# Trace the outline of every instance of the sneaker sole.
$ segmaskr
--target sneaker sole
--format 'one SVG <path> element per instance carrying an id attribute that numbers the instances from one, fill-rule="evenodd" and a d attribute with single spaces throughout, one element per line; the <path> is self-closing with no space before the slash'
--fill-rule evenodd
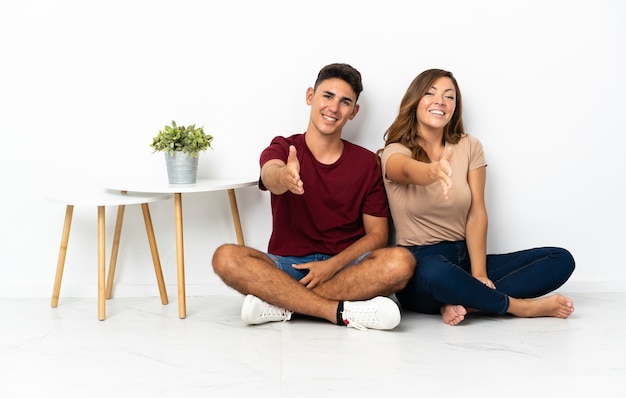
<path id="1" fill-rule="evenodd" d="M 245 298 L 242 305 L 241 316 L 242 321 L 246 324 L 248 325 L 252 325 L 254 323 L 250 322 L 248 315 L 249 315 L 249 313 L 250 307 L 255 298 L 255 296 L 248 294 Z"/>

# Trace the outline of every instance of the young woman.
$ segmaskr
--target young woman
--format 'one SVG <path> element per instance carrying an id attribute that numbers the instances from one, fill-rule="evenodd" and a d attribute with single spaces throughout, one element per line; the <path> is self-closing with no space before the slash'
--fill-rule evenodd
<path id="1" fill-rule="evenodd" d="M 477 138 L 464 132 L 461 95 L 456 79 L 450 72 L 437 69 L 423 71 L 414 79 L 403 97 L 398 115 L 385 134 L 385 147 L 378 152 L 381 157 L 384 182 L 395 227 L 397 245 L 407 247 L 417 260 L 417 268 L 411 281 L 396 295 L 403 308 L 424 313 L 441 313 L 444 322 L 451 325 L 459 324 L 469 312 L 474 311 L 495 314 L 510 314 L 521 317 L 539 317 L 548 316 L 566 318 L 574 311 L 573 300 L 558 294 L 545 296 L 566 282 L 575 268 L 574 258 L 566 249 L 554 247 L 542 247 L 505 254 L 487 254 L 486 248 L 488 219 L 484 198 L 486 175 L 486 164 L 481 143 Z"/>

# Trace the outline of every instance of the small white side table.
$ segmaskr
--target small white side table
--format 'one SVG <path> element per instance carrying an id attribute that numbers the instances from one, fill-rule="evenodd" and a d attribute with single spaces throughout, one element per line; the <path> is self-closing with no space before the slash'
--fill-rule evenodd
<path id="1" fill-rule="evenodd" d="M 130 194 L 125 192 L 113 191 L 102 188 L 72 188 L 50 193 L 46 196 L 46 200 L 66 205 L 66 210 L 51 304 L 53 308 L 57 308 L 64 267 L 74 206 L 97 206 L 98 250 L 98 319 L 103 321 L 106 317 L 105 298 L 111 297 L 114 276 L 116 265 L 125 205 L 141 204 L 150 247 L 161 298 L 162 304 L 168 304 L 168 300 L 149 210 L 148 203 L 164 200 L 171 199 L 172 195 L 162 194 Z M 108 278 L 105 291 L 105 253 L 106 249 L 105 238 L 105 206 L 117 206 L 118 210 L 111 254 Z"/>
<path id="2" fill-rule="evenodd" d="M 169 184 L 168 179 L 158 180 L 145 179 L 137 180 L 118 181 L 108 184 L 107 188 L 122 191 L 152 193 L 168 193 L 174 195 L 174 216 L 176 232 L 176 241 L 178 288 L 178 295 L 179 317 L 182 319 L 186 318 L 186 303 L 184 261 L 183 224 L 182 193 L 196 193 L 216 191 L 227 191 L 238 245 L 245 245 L 235 193 L 235 189 L 257 185 L 258 178 L 233 178 L 211 179 L 198 179 L 196 183 L 190 184 Z"/>

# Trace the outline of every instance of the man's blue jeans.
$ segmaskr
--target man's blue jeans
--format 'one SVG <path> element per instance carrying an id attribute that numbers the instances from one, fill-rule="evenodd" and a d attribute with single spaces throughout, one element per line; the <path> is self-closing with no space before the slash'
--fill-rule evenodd
<path id="1" fill-rule="evenodd" d="M 313 254 L 301 257 L 293 256 L 280 256 L 268 253 L 264 253 L 276 264 L 276 267 L 288 273 L 293 278 L 298 281 L 308 274 L 308 269 L 299 270 L 292 267 L 295 264 L 303 264 L 320 261 L 325 261 L 332 257 L 331 255 L 321 254 Z M 360 263 L 370 252 L 366 252 L 358 258 L 347 265 L 347 267 Z"/>
<path id="2" fill-rule="evenodd" d="M 558 288 L 566 282 L 574 270 L 575 264 L 573 257 L 567 250 L 556 247 L 548 247 L 536 248 L 504 254 L 487 254 L 487 273 L 489 278 L 495 285 L 495 289 L 489 288 L 471 275 L 470 261 L 465 241 L 446 242 L 425 246 L 413 246 L 407 247 L 418 261 L 415 273 L 405 288 L 395 294 L 404 309 L 425 313 L 440 313 L 441 306 L 445 304 L 461 305 L 466 308 L 494 314 L 506 314 L 509 306 L 509 296 L 515 298 L 535 298 L 546 294 Z"/>

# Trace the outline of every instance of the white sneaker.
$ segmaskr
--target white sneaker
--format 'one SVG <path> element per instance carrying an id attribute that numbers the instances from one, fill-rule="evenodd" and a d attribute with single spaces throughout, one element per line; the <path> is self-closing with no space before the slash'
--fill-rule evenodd
<path id="1" fill-rule="evenodd" d="M 346 326 L 355 328 L 359 330 L 375 329 L 384 330 L 389 330 L 394 328 L 400 323 L 401 317 L 399 307 L 394 301 L 387 297 L 377 297 L 364 301 L 344 301 L 344 309 L 342 313 L 342 317 Z"/>
<path id="2" fill-rule="evenodd" d="M 244 300 L 242 307 L 241 316 L 243 322 L 250 325 L 255 324 L 260 324 L 268 322 L 281 321 L 285 321 L 290 320 L 293 312 L 267 303 L 253 295 L 247 295 Z"/>

